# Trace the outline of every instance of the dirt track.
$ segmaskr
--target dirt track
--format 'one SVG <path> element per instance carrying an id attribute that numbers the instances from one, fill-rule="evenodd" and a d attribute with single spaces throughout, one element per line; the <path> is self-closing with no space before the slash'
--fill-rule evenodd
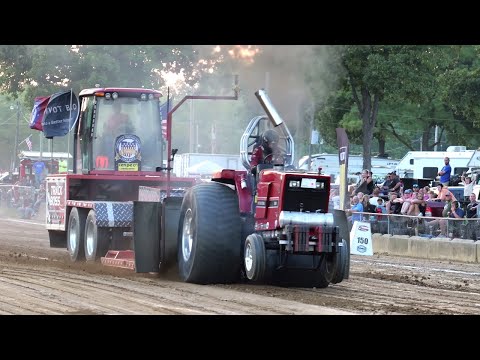
<path id="1" fill-rule="evenodd" d="M 480 270 L 479 265 L 401 258 L 375 254 L 371 257 L 363 256 L 352 256 L 350 279 L 323 289 L 300 289 L 244 284 L 205 286 L 185 283 L 151 274 L 137 274 L 128 270 L 106 267 L 99 264 L 71 263 L 67 258 L 66 249 L 49 249 L 47 232 L 40 220 L 22 220 L 4 216 L 0 221 L 0 314 L 480 314 Z"/>

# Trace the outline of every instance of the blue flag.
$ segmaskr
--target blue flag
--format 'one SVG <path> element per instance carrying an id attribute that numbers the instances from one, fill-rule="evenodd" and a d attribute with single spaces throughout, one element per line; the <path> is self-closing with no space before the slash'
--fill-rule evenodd
<path id="1" fill-rule="evenodd" d="M 54 94 L 51 96 L 46 107 L 42 121 L 43 130 L 45 137 L 50 139 L 54 137 L 63 136 L 69 133 L 77 121 L 79 114 L 79 100 L 71 90 Z"/>

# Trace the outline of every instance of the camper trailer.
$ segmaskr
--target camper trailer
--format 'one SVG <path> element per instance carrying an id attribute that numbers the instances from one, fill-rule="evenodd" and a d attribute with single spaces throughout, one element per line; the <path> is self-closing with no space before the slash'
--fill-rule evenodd
<path id="1" fill-rule="evenodd" d="M 401 160 L 396 168 L 397 174 L 402 178 L 427 179 L 435 180 L 437 178 L 438 172 L 444 165 L 444 158 L 446 157 L 450 158 L 450 164 L 452 168 L 452 176 L 461 174 L 470 170 L 470 161 L 476 150 L 467 150 L 465 146 L 449 146 L 446 151 L 409 151 Z"/>
<path id="2" fill-rule="evenodd" d="M 338 154 L 327 154 L 324 153 L 320 154 L 315 154 L 311 155 L 311 165 L 310 170 L 316 171 L 318 168 L 322 168 L 322 173 L 329 175 L 339 176 L 338 175 L 340 171 L 339 164 L 339 158 Z M 382 181 L 386 175 L 394 170 L 399 163 L 399 160 L 395 159 L 371 156 L 371 163 L 372 165 L 371 170 L 375 179 Z M 353 175 L 362 171 L 363 167 L 363 155 L 350 155 L 348 159 L 348 175 Z M 308 170 L 308 163 L 309 155 L 302 157 L 299 161 L 299 168 L 301 169 Z"/>

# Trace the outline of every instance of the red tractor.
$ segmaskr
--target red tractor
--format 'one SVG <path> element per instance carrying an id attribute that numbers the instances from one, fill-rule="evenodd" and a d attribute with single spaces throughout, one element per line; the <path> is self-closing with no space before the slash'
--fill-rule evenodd
<path id="1" fill-rule="evenodd" d="M 225 169 L 213 175 L 211 181 L 198 183 L 196 179 L 174 177 L 171 165 L 176 152 L 171 143 L 173 114 L 187 99 L 237 100 L 237 87 L 234 96 L 187 96 L 168 113 L 166 138 L 162 136 L 159 106 L 160 93 L 154 90 L 123 88 L 93 88 L 79 93 L 80 113 L 74 129 L 74 172 L 47 176 L 47 226 L 51 247 L 66 247 L 72 261 L 100 261 L 105 265 L 125 267 L 140 272 L 163 272 L 175 267 L 182 281 L 202 284 L 238 282 L 243 278 L 249 281 L 268 282 L 297 286 L 324 287 L 347 278 L 349 270 L 348 230 L 344 212 L 328 213 L 330 177 L 292 169 L 294 140 L 262 90 L 257 95 L 268 115 L 253 118 L 241 140 L 241 157 L 247 169 L 253 145 L 264 129 L 274 127 L 281 131 L 285 162 L 281 165 L 265 166 L 254 177 L 249 170 L 240 171 Z M 118 106 L 122 107 L 122 124 L 115 127 L 106 125 Z"/>
<path id="2" fill-rule="evenodd" d="M 211 182 L 194 186 L 186 191 L 181 207 L 178 236 L 169 247 L 176 248 L 179 274 L 184 281 L 198 283 L 232 282 L 238 281 L 240 272 L 249 281 L 277 284 L 287 286 L 326 287 L 331 283 L 337 283 L 348 277 L 350 260 L 347 219 L 343 211 L 328 212 L 330 188 L 330 176 L 294 169 L 294 141 L 288 129 L 272 105 L 265 92 L 261 90 L 255 93 L 268 116 L 253 117 L 241 139 L 240 152 L 245 169 L 250 169 L 250 161 L 253 149 L 262 133 L 269 128 L 275 128 L 280 134 L 280 147 L 283 151 L 283 163 L 258 165 L 256 176 L 249 171 L 223 170 L 213 175 Z"/>

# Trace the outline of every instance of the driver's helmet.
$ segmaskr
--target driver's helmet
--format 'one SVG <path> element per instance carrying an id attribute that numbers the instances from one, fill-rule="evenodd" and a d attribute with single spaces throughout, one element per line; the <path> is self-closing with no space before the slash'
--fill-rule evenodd
<path id="1" fill-rule="evenodd" d="M 278 144 L 279 139 L 279 135 L 278 134 L 275 130 L 271 129 L 267 129 L 263 134 L 263 140 L 264 144 L 270 147 L 272 147 Z"/>

